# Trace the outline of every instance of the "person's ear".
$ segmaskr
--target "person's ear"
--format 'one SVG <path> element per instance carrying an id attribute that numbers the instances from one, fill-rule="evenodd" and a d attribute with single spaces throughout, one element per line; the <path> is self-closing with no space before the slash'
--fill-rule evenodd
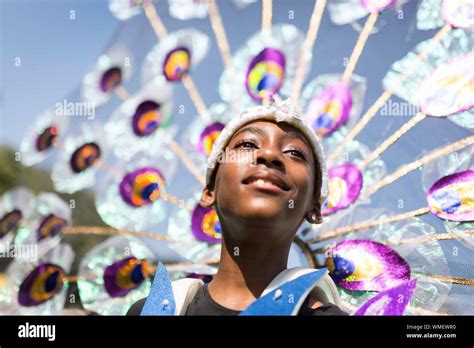
<path id="1" fill-rule="evenodd" d="M 206 186 L 203 190 L 200 199 L 200 205 L 205 208 L 211 208 L 215 203 L 215 191 L 214 189 L 209 187 L 210 186 Z"/>
<path id="2" fill-rule="evenodd" d="M 323 220 L 322 220 L 320 204 L 319 202 L 314 202 L 312 209 L 306 214 L 306 219 L 309 223 L 314 224 L 321 224 Z"/>

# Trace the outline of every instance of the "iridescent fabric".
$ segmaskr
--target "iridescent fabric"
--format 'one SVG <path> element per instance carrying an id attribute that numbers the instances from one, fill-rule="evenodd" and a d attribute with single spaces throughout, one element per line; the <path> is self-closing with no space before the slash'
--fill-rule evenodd
<path id="1" fill-rule="evenodd" d="M 422 184 L 423 190 L 427 193 L 432 186 L 441 178 L 459 172 L 470 170 L 474 170 L 474 146 L 469 146 L 450 154 L 439 158 L 424 165 L 422 169 Z M 474 223 L 470 222 L 459 222 L 446 220 L 442 220 L 447 232 L 455 234 L 459 236 L 461 241 L 468 245 L 468 247 L 474 247 L 474 235 L 468 235 L 464 232 L 474 229 Z"/>
<path id="2" fill-rule="evenodd" d="M 54 186 L 57 191 L 67 193 L 73 193 L 93 185 L 98 169 L 96 165 L 98 159 L 102 159 L 107 156 L 108 148 L 103 128 L 100 124 L 83 124 L 80 135 L 74 136 L 70 136 L 64 139 L 59 157 L 57 158 L 52 170 L 51 176 L 53 180 Z"/>
<path id="3" fill-rule="evenodd" d="M 342 25 L 347 24 L 364 17 L 368 15 L 368 11 L 362 4 L 360 0 L 334 0 L 332 1 L 328 1 L 327 6 L 328 11 L 332 22 L 337 25 Z"/>
<path id="4" fill-rule="evenodd" d="M 129 51 L 125 47 L 115 46 L 99 57 L 93 70 L 84 76 L 82 83 L 81 95 L 83 100 L 96 106 L 103 104 L 108 101 L 116 87 L 129 79 L 131 72 L 131 68 L 133 65 L 132 57 Z"/>
<path id="5" fill-rule="evenodd" d="M 266 36 L 261 31 L 251 36 L 242 47 L 237 50 L 233 56 L 232 65 L 224 71 L 219 82 L 219 92 L 222 99 L 238 110 L 254 104 L 258 101 L 275 93 L 282 95 L 289 95 L 292 91 L 294 77 L 299 58 L 303 53 L 303 46 L 304 36 L 295 26 L 284 24 L 275 24 Z"/>
<path id="6" fill-rule="evenodd" d="M 206 18 L 208 11 L 208 6 L 207 1 L 203 0 L 168 0 L 169 12 L 170 16 L 182 20 L 186 20 L 196 18 Z"/>
<path id="7" fill-rule="evenodd" d="M 113 15 L 117 18 L 121 20 L 126 20 L 137 15 L 142 12 L 143 0 L 109 0 L 109 9 Z"/>
<path id="8" fill-rule="evenodd" d="M 413 292 L 416 286 L 416 280 L 412 280 L 382 292 L 376 295 L 361 306 L 357 310 L 353 315 L 358 316 L 378 315 L 387 316 L 399 316 L 403 315 L 413 294 Z"/>
<path id="9" fill-rule="evenodd" d="M 41 193 L 33 199 L 34 209 L 30 215 L 26 218 L 22 227 L 18 229 L 14 240 L 15 245 L 23 247 L 33 246 L 37 248 L 38 256 L 40 257 L 46 254 L 60 243 L 62 236 L 62 229 L 66 226 L 71 225 L 72 221 L 72 215 L 70 206 L 56 194 L 47 192 L 48 193 Z"/>
<path id="10" fill-rule="evenodd" d="M 20 145 L 21 156 L 20 158 L 23 165 L 28 166 L 34 165 L 42 161 L 50 155 L 54 150 L 58 142 L 58 139 L 62 138 L 69 124 L 69 118 L 66 110 L 63 110 L 61 102 L 57 106 L 55 109 L 51 109 L 39 115 L 34 124 L 26 133 Z"/>
<path id="11" fill-rule="evenodd" d="M 151 155 L 164 151 L 166 137 L 174 137 L 177 131 L 177 126 L 171 125 L 172 119 L 172 86 L 162 77 L 157 77 L 144 86 L 141 90 L 132 96 L 115 110 L 112 114 L 109 120 L 105 125 L 106 134 L 109 142 L 114 144 L 113 149 L 114 153 L 120 158 L 131 159 L 136 153 L 148 153 Z"/>
<path id="12" fill-rule="evenodd" d="M 207 35 L 202 32 L 195 29 L 188 28 L 170 33 L 148 52 L 142 65 L 141 77 L 144 84 L 158 76 L 165 76 L 168 81 L 179 81 L 184 74 L 192 71 L 204 58 L 207 54 L 210 46 L 210 41 Z M 184 51 L 188 52 L 188 57 L 182 55 Z M 185 59 L 189 59 L 188 63 Z"/>
<path id="13" fill-rule="evenodd" d="M 349 83 L 348 90 L 341 83 L 342 74 L 323 74 L 308 83 L 303 91 L 301 100 L 308 120 L 314 127 L 315 132 L 323 136 L 328 136 L 345 124 L 349 129 L 356 123 L 360 116 L 364 103 L 366 88 L 366 79 L 357 75 L 352 75 Z"/>
<path id="14" fill-rule="evenodd" d="M 428 30 L 438 28 L 444 25 L 449 24 L 454 27 L 463 28 L 471 27 L 474 23 L 474 1 L 470 0 L 421 0 L 417 13 L 417 29 L 422 30 Z"/>
<path id="15" fill-rule="evenodd" d="M 443 0 L 420 0 L 418 7 L 417 14 L 417 29 L 422 30 L 428 30 L 438 28 L 444 25 L 445 21 L 442 14 L 442 6 Z"/>
<path id="16" fill-rule="evenodd" d="M 397 0 L 360 0 L 361 3 L 369 13 L 377 13 L 390 7 L 394 5 L 396 1 Z"/>
<path id="17" fill-rule="evenodd" d="M 343 154 L 338 158 L 334 164 L 334 166 L 342 165 L 348 161 L 358 167 L 366 157 L 370 154 L 371 150 L 365 145 L 357 140 L 350 141 L 344 150 Z M 361 195 L 363 195 L 365 188 L 382 179 L 386 172 L 386 167 L 384 161 L 380 158 L 378 158 L 371 162 L 362 172 L 362 179 L 363 185 Z M 344 125 L 339 131 L 335 132 L 329 137 L 323 138 L 323 144 L 326 152 L 331 154 L 344 138 L 348 131 Z"/>
<path id="18" fill-rule="evenodd" d="M 151 286 L 151 282 L 149 276 L 145 277 L 144 268 L 129 267 L 140 264 L 144 265 L 144 261 L 152 265 L 156 264 L 156 258 L 152 251 L 140 240 L 129 236 L 115 236 L 96 246 L 87 253 L 80 262 L 78 274 L 80 278 L 77 283 L 82 305 L 87 309 L 102 315 L 124 315 L 133 303 L 147 296 Z M 132 258 L 143 261 L 127 262 Z M 136 273 L 133 280 L 134 269 Z"/>
<path id="19" fill-rule="evenodd" d="M 410 243 L 397 245 L 399 241 L 408 239 L 434 235 L 438 232 L 430 225 L 419 218 L 412 218 L 400 222 L 381 225 L 374 229 L 355 233 L 344 236 L 344 240 L 357 239 L 368 239 L 381 243 L 391 243 L 391 248 L 407 262 L 410 268 L 410 278 L 418 281 L 412 298 L 406 312 L 408 314 L 421 314 L 423 310 L 438 312 L 449 297 L 450 290 L 453 285 L 447 282 L 442 282 L 432 278 L 427 278 L 423 275 L 438 274 L 453 274 L 453 270 L 449 268 L 447 259 L 440 242 L 436 241 L 421 243 Z M 354 306 L 359 307 L 366 301 L 374 296 L 374 292 L 348 291 L 343 289 L 340 293 L 343 301 L 347 302 Z M 469 260 L 458 260 L 464 264 L 469 264 Z M 376 215 L 371 212 L 370 216 L 375 219 Z M 387 212 L 386 216 L 395 214 L 393 212 Z M 358 214 L 363 214 L 364 209 L 360 209 Z M 376 217 L 383 218 L 384 214 Z M 461 263 L 456 265 L 461 268 Z"/>
<path id="20" fill-rule="evenodd" d="M 444 0 L 442 10 L 443 16 L 445 21 L 455 27 L 462 28 L 471 28 L 474 24 L 474 0 Z"/>
<path id="21" fill-rule="evenodd" d="M 446 176 L 438 180 L 429 190 L 427 196 L 428 204 L 432 213 L 441 218 L 446 220 L 463 222 L 474 221 L 474 170 L 468 170 Z"/>
<path id="22" fill-rule="evenodd" d="M 474 39 L 474 31 L 466 31 L 458 29 L 450 32 L 438 43 L 431 45 L 431 39 L 418 44 L 414 50 L 410 52 L 404 57 L 393 64 L 390 70 L 386 75 L 383 81 L 385 88 L 391 91 L 399 97 L 415 105 L 419 105 L 416 97 L 423 81 L 435 71 L 441 65 L 453 59 L 464 56 L 468 52 L 472 50 L 471 46 Z M 474 111 L 471 109 L 449 117 L 448 119 L 464 127 L 470 128 L 474 128 Z M 426 52 L 426 58 L 421 60 L 415 56 L 421 52 Z M 405 75 L 409 75 L 408 79 Z"/>
<path id="23" fill-rule="evenodd" d="M 472 67 L 474 60 L 474 53 L 469 53 L 463 56 L 458 57 L 441 65 L 433 71 L 434 72 L 423 81 L 417 94 L 416 99 L 422 111 L 426 114 L 432 116 L 446 116 L 469 110 L 474 106 L 474 75 Z"/>
<path id="24" fill-rule="evenodd" d="M 63 277 L 70 272 L 75 253 L 69 245 L 63 244 L 52 249 L 46 254 L 37 260 L 32 254 L 30 259 L 26 255 L 22 258 L 18 258 L 10 263 L 5 273 L 5 280 L 0 287 L 0 314 L 5 315 L 55 315 L 63 309 L 65 304 L 68 286 L 64 281 Z"/>

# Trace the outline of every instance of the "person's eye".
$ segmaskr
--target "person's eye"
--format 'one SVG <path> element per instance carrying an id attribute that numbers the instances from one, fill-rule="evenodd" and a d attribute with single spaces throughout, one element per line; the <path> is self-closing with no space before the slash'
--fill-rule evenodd
<path id="1" fill-rule="evenodd" d="M 287 153 L 294 157 L 297 157 L 303 160 L 306 160 L 306 156 L 305 155 L 302 151 L 294 149 L 292 149 L 285 152 Z"/>
<path id="2" fill-rule="evenodd" d="M 249 140 L 241 140 L 233 147 L 235 148 L 252 149 L 256 149 L 258 148 L 256 144 L 253 141 Z"/>

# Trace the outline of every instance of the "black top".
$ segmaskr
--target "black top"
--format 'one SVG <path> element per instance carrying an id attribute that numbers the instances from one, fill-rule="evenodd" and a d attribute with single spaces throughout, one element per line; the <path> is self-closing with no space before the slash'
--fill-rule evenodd
<path id="1" fill-rule="evenodd" d="M 239 314 L 240 311 L 233 310 L 222 306 L 213 300 L 209 293 L 207 283 L 199 288 L 193 300 L 189 305 L 186 311 L 185 315 L 218 316 L 233 316 Z M 347 315 L 347 313 L 341 310 L 337 306 L 330 304 L 325 304 L 315 309 L 308 308 L 309 296 L 303 304 L 298 314 L 300 316 L 324 316 L 329 315 L 336 316 Z M 147 298 L 145 298 L 138 301 L 130 307 L 126 315 L 138 316 L 141 312 Z"/>

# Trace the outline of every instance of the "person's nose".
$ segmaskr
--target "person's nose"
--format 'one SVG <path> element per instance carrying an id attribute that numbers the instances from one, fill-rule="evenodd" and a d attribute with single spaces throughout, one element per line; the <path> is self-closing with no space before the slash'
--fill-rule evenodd
<path id="1" fill-rule="evenodd" d="M 281 152 L 277 146 L 273 145 L 269 145 L 264 147 L 257 151 L 257 165 L 261 164 L 281 170 L 284 169 L 284 164 Z"/>

